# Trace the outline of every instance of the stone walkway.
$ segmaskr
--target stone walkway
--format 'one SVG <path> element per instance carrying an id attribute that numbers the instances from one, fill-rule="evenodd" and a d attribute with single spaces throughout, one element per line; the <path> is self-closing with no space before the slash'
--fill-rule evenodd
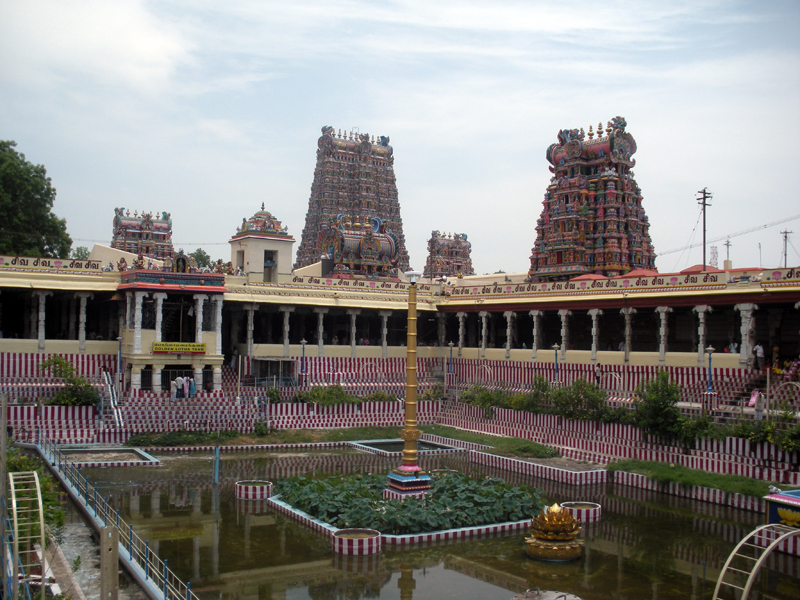
<path id="1" fill-rule="evenodd" d="M 60 547 L 65 563 L 59 567 L 60 571 L 56 568 L 57 558 L 53 563 L 53 571 L 65 597 L 72 596 L 73 600 L 96 600 L 100 598 L 100 570 L 99 547 L 96 532 L 82 522 L 78 521 L 65 525 L 63 539 Z M 119 596 L 120 600 L 147 600 L 148 596 L 135 582 L 131 580 L 126 571 L 120 566 L 119 581 L 120 585 Z M 79 568 L 72 574 L 71 570 L 77 557 L 81 558 Z M 65 578 L 64 570 L 71 572 Z M 69 582 L 70 576 L 74 578 L 74 582 Z"/>

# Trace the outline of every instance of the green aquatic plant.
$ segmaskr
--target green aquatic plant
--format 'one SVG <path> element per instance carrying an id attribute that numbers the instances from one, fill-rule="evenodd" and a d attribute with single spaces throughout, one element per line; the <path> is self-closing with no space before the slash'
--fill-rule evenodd
<path id="1" fill-rule="evenodd" d="M 387 485 L 386 474 L 335 475 L 320 479 L 301 477 L 276 480 L 275 491 L 282 501 L 336 527 L 343 528 L 355 527 L 376 529 L 386 534 L 409 534 L 522 520 L 539 511 L 544 505 L 541 491 L 526 485 L 511 485 L 496 477 L 471 478 L 458 474 L 434 475 L 429 493 L 422 499 L 411 498 L 404 501 L 383 499 L 382 494 Z"/>

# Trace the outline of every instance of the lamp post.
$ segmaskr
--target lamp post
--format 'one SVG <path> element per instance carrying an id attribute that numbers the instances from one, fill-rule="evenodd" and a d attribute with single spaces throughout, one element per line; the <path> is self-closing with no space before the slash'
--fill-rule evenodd
<path id="1" fill-rule="evenodd" d="M 553 350 L 554 348 L 555 357 L 554 362 L 555 368 L 555 372 L 554 381 L 557 382 L 559 381 L 558 374 L 558 352 L 560 348 L 559 344 L 557 343 L 552 346 Z"/>
<path id="2" fill-rule="evenodd" d="M 119 400 L 121 389 L 121 348 L 123 336 L 117 337 L 118 345 L 118 354 L 116 380 L 116 387 L 117 397 Z"/>
<path id="3" fill-rule="evenodd" d="M 405 426 L 400 435 L 404 442 L 402 465 L 398 468 L 391 471 L 388 476 L 388 491 L 395 497 L 407 495 L 417 495 L 425 493 L 430 487 L 430 475 L 420 470 L 417 460 L 417 441 L 422 433 L 416 428 L 417 420 L 417 366 L 416 347 L 417 343 L 416 288 L 416 282 L 421 276 L 421 272 L 407 271 L 406 276 L 410 284 L 409 288 L 408 309 L 407 342 L 406 392 L 405 405 Z"/>
<path id="4" fill-rule="evenodd" d="M 708 384 L 707 393 L 713 393 L 712 382 L 712 355 L 715 350 L 710 344 L 705 350 L 708 355 Z"/>
<path id="5" fill-rule="evenodd" d="M 454 344 L 451 340 L 448 345 L 450 349 L 449 375 L 450 373 L 452 376 L 453 370 L 453 350 Z"/>
<path id="6" fill-rule="evenodd" d="M 302 348 L 301 369 L 301 380 L 303 385 L 305 382 L 306 371 L 305 352 L 305 347 L 307 343 L 306 339 L 304 337 L 301 341 Z"/>

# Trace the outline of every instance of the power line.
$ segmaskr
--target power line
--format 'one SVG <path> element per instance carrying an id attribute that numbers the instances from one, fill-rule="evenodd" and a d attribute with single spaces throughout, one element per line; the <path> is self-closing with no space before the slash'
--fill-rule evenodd
<path id="1" fill-rule="evenodd" d="M 800 219 L 800 214 L 798 214 L 755 227 L 729 234 L 708 240 L 709 243 L 725 240 L 727 238 L 733 238 L 763 229 L 769 228 L 778 225 L 795 220 Z M 698 243 L 672 249 L 658 254 L 660 256 L 662 256 L 676 252 L 680 252 L 702 245 Z"/>

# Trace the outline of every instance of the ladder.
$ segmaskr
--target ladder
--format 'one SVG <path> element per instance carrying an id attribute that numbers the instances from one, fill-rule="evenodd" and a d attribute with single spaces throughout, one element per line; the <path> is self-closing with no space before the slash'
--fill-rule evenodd
<path id="1" fill-rule="evenodd" d="M 769 524 L 758 527 L 743 538 L 732 551 L 721 571 L 712 598 L 714 600 L 721 600 L 720 592 L 724 588 L 730 588 L 741 591 L 740 600 L 748 600 L 749 595 L 757 576 L 769 555 L 785 540 L 794 536 L 800 536 L 800 529 L 777 524 Z"/>
<path id="2" fill-rule="evenodd" d="M 11 512 L 10 519 L 13 530 L 12 552 L 13 570 L 19 572 L 19 582 L 27 586 L 32 583 L 41 584 L 45 577 L 43 558 L 45 547 L 45 531 L 40 484 L 38 474 L 31 471 L 9 473 L 9 495 L 11 502 Z M 17 599 L 18 587 L 14 586 L 12 590 L 12 597 Z"/>

